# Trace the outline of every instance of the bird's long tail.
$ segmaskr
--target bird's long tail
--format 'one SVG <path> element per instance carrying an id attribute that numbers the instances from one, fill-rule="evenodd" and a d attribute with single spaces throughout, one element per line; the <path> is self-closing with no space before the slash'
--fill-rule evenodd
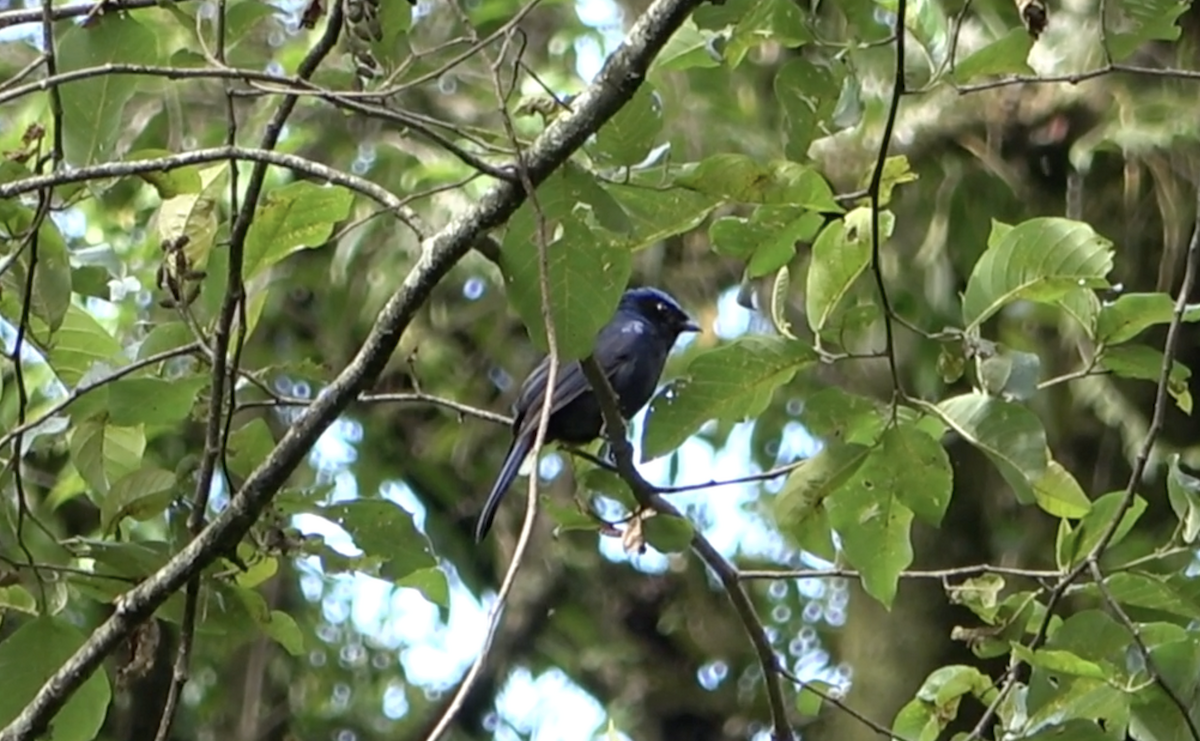
<path id="1" fill-rule="evenodd" d="M 532 441 L 530 435 L 517 435 L 510 446 L 499 474 L 490 492 L 478 519 L 475 532 L 476 542 L 481 542 L 486 536 L 490 529 L 497 510 L 507 490 L 516 476 L 531 447 Z"/>

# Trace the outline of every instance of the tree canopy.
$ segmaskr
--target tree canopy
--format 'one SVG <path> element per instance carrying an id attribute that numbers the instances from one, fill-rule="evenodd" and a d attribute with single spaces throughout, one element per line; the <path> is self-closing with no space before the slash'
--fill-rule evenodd
<path id="1" fill-rule="evenodd" d="M 1200 358 L 1200 133 L 1197 11 L 1181 0 L 844 0 L 463 1 L 0 0 L 0 733 L 0 741 L 123 739 L 687 739 L 1200 741 L 1200 475 L 1190 378 Z M 580 449 L 540 445 L 533 476 L 512 488 L 488 540 L 476 545 L 472 526 L 508 444 L 509 408 L 521 380 L 543 355 L 581 363 L 605 410 L 604 438 Z M 648 409 L 625 421 L 590 354 L 595 336 L 629 285 L 656 285 L 675 295 L 704 331 L 678 344 Z"/>

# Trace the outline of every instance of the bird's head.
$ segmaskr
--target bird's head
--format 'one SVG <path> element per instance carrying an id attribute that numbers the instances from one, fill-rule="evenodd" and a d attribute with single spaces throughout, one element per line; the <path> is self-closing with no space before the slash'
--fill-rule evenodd
<path id="1" fill-rule="evenodd" d="M 619 309 L 633 312 L 645 319 L 658 329 L 667 333 L 674 337 L 685 332 L 698 332 L 700 328 L 670 295 L 658 289 L 650 287 L 638 287 L 626 291 L 621 298 Z"/>

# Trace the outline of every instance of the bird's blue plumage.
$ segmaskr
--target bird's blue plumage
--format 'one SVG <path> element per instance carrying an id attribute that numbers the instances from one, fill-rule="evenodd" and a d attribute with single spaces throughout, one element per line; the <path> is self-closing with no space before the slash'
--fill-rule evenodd
<path id="1" fill-rule="evenodd" d="M 613 318 L 598 333 L 592 354 L 617 395 L 622 415 L 627 419 L 635 415 L 649 400 L 658 384 L 669 351 L 680 334 L 699 329 L 671 296 L 655 288 L 643 287 L 626 291 Z M 499 504 L 533 445 L 545 396 L 550 359 L 546 356 L 524 381 L 514 407 L 513 438 L 500 471 L 477 522 L 476 541 L 482 540 L 489 530 Z M 551 415 L 547 425 L 546 442 L 584 444 L 598 437 L 603 427 L 601 409 L 577 360 L 560 367 L 551 397 Z"/>

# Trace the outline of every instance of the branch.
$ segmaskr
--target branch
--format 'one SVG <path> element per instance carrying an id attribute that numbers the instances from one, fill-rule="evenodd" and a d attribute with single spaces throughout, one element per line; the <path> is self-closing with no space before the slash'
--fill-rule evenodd
<path id="1" fill-rule="evenodd" d="M 100 12 L 106 13 L 158 6 L 164 3 L 160 0 L 102 0 L 102 3 L 94 1 L 52 8 L 51 19 L 55 21 L 86 16 L 91 16 Z M 42 16 L 41 8 L 31 9 L 0 12 L 0 29 L 40 21 Z M 183 2 L 186 0 L 173 0 L 173 2 Z"/>
<path id="2" fill-rule="evenodd" d="M 0 734 L 0 741 L 31 741 L 45 731 L 55 713 L 132 630 L 169 597 L 226 550 L 235 547 L 320 436 L 364 389 L 370 386 L 382 372 L 403 333 L 436 284 L 491 229 L 507 220 L 525 200 L 523 187 L 501 181 L 426 241 L 416 263 L 380 312 L 368 336 L 356 356 L 290 428 L 264 461 L 251 473 L 227 505 L 202 532 L 145 581 L 116 599 L 112 615 L 95 629 L 87 641 L 42 685 L 35 696 Z M 527 151 L 526 166 L 532 183 L 541 183 L 635 94 L 656 54 L 701 0 L 655 0 L 631 28 L 624 42 L 607 61 L 591 85 L 573 102 L 572 109 L 553 120 Z"/>
<path id="3" fill-rule="evenodd" d="M 691 545 L 693 549 L 719 578 L 750 638 L 762 668 L 773 721 L 773 741 L 792 741 L 794 737 L 789 721 L 780 683 L 781 667 L 764 627 L 747 593 L 739 580 L 737 571 L 700 532 L 694 532 Z M 626 436 L 626 430 L 613 389 L 593 357 L 589 356 L 581 362 L 581 367 L 599 402 L 603 416 L 605 435 L 610 444 L 620 476 L 630 487 L 639 503 L 668 516 L 683 517 L 678 509 L 669 503 L 640 474 L 633 463 L 633 449 Z"/>

